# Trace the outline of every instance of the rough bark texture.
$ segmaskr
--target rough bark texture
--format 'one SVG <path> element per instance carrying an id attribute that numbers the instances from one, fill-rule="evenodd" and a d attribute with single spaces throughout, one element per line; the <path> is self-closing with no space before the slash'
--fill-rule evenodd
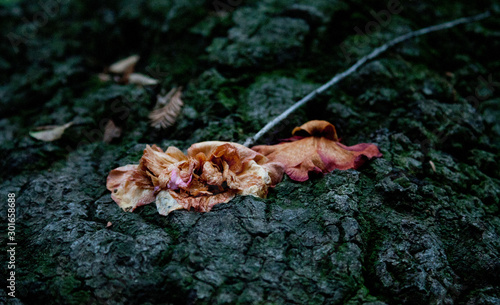
<path id="1" fill-rule="evenodd" d="M 500 85 L 500 24 L 495 1 L 455 2 L 400 1 L 401 10 L 378 28 L 372 25 L 387 7 L 387 2 L 363 1 L 244 1 L 232 10 L 229 5 L 215 13 L 212 1 L 151 1 L 19 2 L 14 0 L 0 9 L 0 28 L 5 41 L 0 46 L 0 124 L 2 219 L 7 215 L 6 193 L 15 192 L 17 201 L 16 300 L 9 298 L 4 283 L 0 289 L 0 302 L 11 304 L 484 304 L 500 304 L 500 220 L 499 216 L 500 176 Z M 376 46 L 407 31 L 477 13 L 492 7 L 494 16 L 485 21 L 422 37 L 395 48 L 296 113 L 258 144 L 269 144 L 288 136 L 292 128 L 315 118 L 333 122 L 344 144 L 377 143 L 385 157 L 370 162 L 358 170 L 336 171 L 300 184 L 287 179 L 271 191 L 267 200 L 241 196 L 206 213 L 175 211 L 166 217 L 158 215 L 153 204 L 125 214 L 111 199 L 106 187 L 106 176 L 113 168 L 138 161 L 146 144 L 173 145 L 183 149 L 200 140 L 243 141 L 284 109 Z M 160 85 L 145 88 L 97 81 L 97 75 L 106 65 L 132 54 L 142 55 L 135 71 L 160 79 Z M 176 125 L 163 132 L 149 127 L 148 114 L 154 107 L 156 95 L 175 86 L 184 86 L 184 107 Z M 45 143 L 29 137 L 28 131 L 37 126 L 61 124 L 75 122 L 57 142 Z M 104 127 L 110 118 L 122 130 L 122 138 L 103 144 Z M 45 24 L 32 22 L 38 13 L 47 15 Z M 365 32 L 367 24 L 371 35 L 357 36 L 355 26 Z M 1 278 L 7 278 L 7 268 L 1 267 Z M 4 248 L 6 234 L 2 233 L 1 243 Z"/>

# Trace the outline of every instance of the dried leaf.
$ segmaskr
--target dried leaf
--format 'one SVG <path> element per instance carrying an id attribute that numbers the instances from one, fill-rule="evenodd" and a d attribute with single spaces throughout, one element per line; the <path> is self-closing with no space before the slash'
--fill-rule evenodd
<path id="1" fill-rule="evenodd" d="M 158 84 L 158 80 L 154 79 L 142 74 L 138 73 L 132 73 L 127 76 L 129 77 L 124 77 L 124 80 L 128 81 L 128 83 L 133 84 L 144 86 L 150 85 L 154 85 Z"/>
<path id="2" fill-rule="evenodd" d="M 293 130 L 293 137 L 282 143 L 275 145 L 264 145 L 252 147 L 252 149 L 268 157 L 271 161 L 278 162 L 284 165 L 285 171 L 292 180 L 299 181 L 308 181 L 310 173 L 325 173 L 330 172 L 336 169 L 344 170 L 353 168 L 355 169 L 362 165 L 366 160 L 375 157 L 381 157 L 382 155 L 376 145 L 373 144 L 363 143 L 348 147 L 338 142 L 336 131 L 334 126 L 328 122 L 315 120 L 298 127 Z"/>
<path id="3" fill-rule="evenodd" d="M 429 161 L 429 165 L 430 164 L 432 169 L 434 173 L 436 173 L 436 169 L 435 165 L 433 161 Z"/>
<path id="4" fill-rule="evenodd" d="M 44 126 L 36 128 L 37 131 L 32 131 L 29 133 L 31 137 L 35 138 L 39 140 L 47 142 L 54 141 L 61 138 L 61 137 L 67 128 L 71 126 L 74 122 L 69 122 L 69 123 L 59 126 L 53 126 L 55 125 L 48 126 Z"/>
<path id="5" fill-rule="evenodd" d="M 165 105 L 152 111 L 149 115 L 151 122 L 151 126 L 155 128 L 166 128 L 171 126 L 175 123 L 177 118 L 180 114 L 183 106 L 183 102 L 181 98 L 182 92 L 182 87 L 177 88 L 173 88 L 166 96 L 157 96 L 157 106 Z"/>
<path id="6" fill-rule="evenodd" d="M 109 71 L 113 73 L 120 74 L 128 74 L 132 73 L 136 64 L 140 58 L 138 55 L 133 55 L 129 57 L 128 57 L 117 62 L 113 64 L 109 67 Z"/>
<path id="7" fill-rule="evenodd" d="M 112 80 L 111 75 L 104 73 L 99 73 L 98 75 L 98 79 L 102 82 L 107 82 Z"/>
<path id="8" fill-rule="evenodd" d="M 104 132 L 103 138 L 103 142 L 108 143 L 109 143 L 115 138 L 119 138 L 121 134 L 122 130 L 121 128 L 116 126 L 112 120 L 109 120 L 105 127 Z"/>

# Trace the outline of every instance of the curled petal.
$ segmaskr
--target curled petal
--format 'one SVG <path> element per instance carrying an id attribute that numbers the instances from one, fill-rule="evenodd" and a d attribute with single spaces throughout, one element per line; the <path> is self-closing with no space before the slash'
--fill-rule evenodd
<path id="1" fill-rule="evenodd" d="M 282 163 L 276 162 L 267 162 L 262 165 L 263 169 L 264 168 L 268 171 L 271 182 L 270 186 L 273 187 L 278 184 L 282 180 L 284 172 L 284 167 Z"/>
<path id="2" fill-rule="evenodd" d="M 168 182 L 167 187 L 169 189 L 175 190 L 179 188 L 187 188 L 192 179 L 192 175 L 189 176 L 189 180 L 186 182 L 183 180 L 180 174 L 179 169 L 174 167 L 170 172 L 170 178 Z"/>
<path id="3" fill-rule="evenodd" d="M 242 145 L 235 143 L 213 141 L 199 143 L 192 145 L 188 150 L 188 156 L 196 156 L 201 160 L 206 160 L 203 169 L 202 179 L 207 176 L 214 177 L 218 177 L 216 182 L 213 177 L 208 184 L 221 185 L 221 182 L 226 182 L 230 189 L 237 190 L 239 194 L 263 197 L 267 196 L 268 187 L 273 186 L 281 180 L 283 172 L 281 163 L 268 164 L 268 159 L 262 155 Z M 214 173 L 216 170 L 220 171 L 221 169 L 216 167 L 222 165 L 222 170 L 223 175 L 221 181 L 219 176 Z M 206 156 L 206 158 L 200 157 L 200 154 Z"/>
<path id="4" fill-rule="evenodd" d="M 210 194 L 198 196 L 191 196 L 185 193 L 178 193 L 173 191 L 169 191 L 170 195 L 175 199 L 178 204 L 183 206 L 183 208 L 188 210 L 192 208 L 196 211 L 201 212 L 207 212 L 211 210 L 216 204 L 225 203 L 234 198 L 237 193 L 235 190 L 229 190 L 223 193 L 215 194 Z"/>
<path id="5" fill-rule="evenodd" d="M 322 137 L 334 141 L 338 141 L 338 139 L 335 127 L 330 123 L 326 121 L 318 120 L 313 120 L 304 124 L 299 127 L 294 128 L 291 135 L 298 136 L 309 136 Z"/>
<path id="6" fill-rule="evenodd" d="M 332 156 L 331 153 L 333 151 L 332 147 L 328 148 L 328 146 L 331 146 L 331 143 L 326 142 L 323 147 L 327 149 L 320 149 L 319 151 L 322 158 L 328 171 L 331 171 L 336 168 L 341 169 L 348 169 L 352 168 L 357 169 L 362 165 L 368 160 L 375 157 L 382 157 L 382 153 L 381 153 L 376 145 L 368 143 L 362 143 L 351 146 L 347 146 L 337 142 L 334 144 L 341 149 L 339 150 L 343 153 L 336 156 Z M 344 158 L 335 159 L 339 155 Z"/>
<path id="7" fill-rule="evenodd" d="M 176 168 L 171 166 L 180 162 L 186 161 L 189 159 L 180 150 L 174 147 L 169 147 L 165 153 L 162 149 L 155 145 L 151 147 L 148 144 L 140 161 L 140 169 L 147 173 L 151 178 L 154 185 L 163 189 L 166 188 L 171 176 L 171 169 Z"/>
<path id="8" fill-rule="evenodd" d="M 184 207 L 177 200 L 172 197 L 169 191 L 162 191 L 157 194 L 156 199 L 156 203 L 157 209 L 160 215 L 166 216 L 166 215 L 175 210 L 183 209 Z"/>
<path id="9" fill-rule="evenodd" d="M 133 211 L 136 207 L 148 204 L 155 200 L 154 192 L 152 188 L 144 188 L 136 184 L 133 178 L 138 169 L 138 165 L 125 165 L 127 166 L 120 167 L 111 171 L 107 179 L 107 189 L 112 192 L 111 198 L 125 211 Z"/>
<path id="10" fill-rule="evenodd" d="M 216 165 L 210 162 L 205 162 L 203 166 L 203 170 L 202 175 L 199 177 L 210 185 L 220 185 L 224 182 L 224 178 L 221 171 L 218 169 Z"/>

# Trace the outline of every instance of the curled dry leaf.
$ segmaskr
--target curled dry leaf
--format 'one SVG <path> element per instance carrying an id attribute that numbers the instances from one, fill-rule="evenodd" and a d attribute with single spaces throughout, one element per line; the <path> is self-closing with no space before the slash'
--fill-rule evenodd
<path id="1" fill-rule="evenodd" d="M 36 128 L 36 131 L 32 131 L 29 133 L 31 137 L 35 138 L 39 140 L 47 142 L 54 141 L 61 138 L 66 129 L 70 127 L 73 123 L 74 122 L 70 122 L 63 125 L 57 126 L 52 125 L 50 126 L 44 126 Z"/>
<path id="2" fill-rule="evenodd" d="M 284 164 L 285 171 L 290 178 L 297 181 L 302 181 L 309 180 L 309 173 L 326 173 L 337 169 L 344 170 L 353 168 L 355 169 L 362 165 L 365 161 L 374 157 L 381 157 L 382 155 L 376 145 L 373 144 L 363 143 L 348 147 L 339 142 L 334 126 L 328 122 L 314 120 L 294 129 L 292 133 L 294 137 L 286 140 L 286 142 L 275 145 L 267 145 L 255 146 L 252 149 L 266 156 L 272 161 Z"/>
<path id="3" fill-rule="evenodd" d="M 433 161 L 429 161 L 429 165 L 430 164 L 433 171 L 434 173 L 438 172 L 436 170 L 436 167 Z"/>
<path id="4" fill-rule="evenodd" d="M 109 120 L 104 129 L 103 142 L 108 143 L 109 143 L 115 138 L 119 138 L 121 134 L 122 130 L 121 128 L 116 126 L 112 120 Z"/>
<path id="5" fill-rule="evenodd" d="M 98 79 L 102 82 L 107 82 L 112 80 L 112 79 L 111 75 L 104 73 L 99 73 L 98 75 Z"/>
<path id="6" fill-rule="evenodd" d="M 112 64 L 109 68 L 109 71 L 113 73 L 120 74 L 129 74 L 133 72 L 136 64 L 140 58 L 138 55 L 133 55 Z"/>
<path id="7" fill-rule="evenodd" d="M 158 84 L 158 80 L 152 78 L 142 74 L 138 73 L 132 73 L 127 76 L 129 77 L 124 77 L 127 83 L 139 85 L 141 86 L 154 85 Z"/>
<path id="8" fill-rule="evenodd" d="M 172 126 L 181 112 L 184 104 L 181 98 L 182 92 L 182 87 L 177 88 L 173 88 L 167 95 L 163 96 L 157 95 L 157 107 L 162 106 L 154 110 L 149 114 L 150 121 L 151 126 L 155 128 L 166 128 Z"/>
<path id="9" fill-rule="evenodd" d="M 113 80 L 119 83 L 127 84 L 129 83 L 139 85 L 141 86 L 154 85 L 158 84 L 158 80 L 152 78 L 148 76 L 138 73 L 134 73 L 135 66 L 140 58 L 138 55 L 132 55 L 113 64 L 108 68 L 108 71 L 114 74 L 118 74 L 113 77 L 111 75 L 104 73 L 100 73 L 98 76 L 99 79 L 104 82 L 108 81 Z"/>
<path id="10" fill-rule="evenodd" d="M 157 209 L 161 215 L 166 215 L 174 210 L 192 208 L 198 211 L 205 212 L 210 211 L 214 205 L 228 201 L 238 194 L 265 197 L 269 189 L 281 180 L 283 173 L 282 165 L 278 163 L 270 163 L 266 157 L 240 144 L 227 142 L 203 142 L 191 145 L 186 156 L 175 147 L 169 147 L 165 153 L 157 146 L 147 146 L 139 165 L 129 165 L 118 168 L 110 172 L 107 182 L 107 187 L 112 193 L 112 197 L 118 205 L 126 211 L 132 211 L 138 206 L 146 204 L 156 200 Z"/>

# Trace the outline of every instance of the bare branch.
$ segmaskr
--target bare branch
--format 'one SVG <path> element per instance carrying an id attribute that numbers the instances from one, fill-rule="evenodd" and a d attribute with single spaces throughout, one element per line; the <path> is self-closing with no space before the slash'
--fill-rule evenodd
<path id="1" fill-rule="evenodd" d="M 290 114 L 303 105 L 325 91 L 332 86 L 353 73 L 361 66 L 367 62 L 375 58 L 390 48 L 397 44 L 415 37 L 442 30 L 454 27 L 458 25 L 478 21 L 486 18 L 490 16 L 490 12 L 488 11 L 481 14 L 469 17 L 465 17 L 448 22 L 420 29 L 420 30 L 413 31 L 398 37 L 373 50 L 372 52 L 358 60 L 355 64 L 343 72 L 336 75 L 329 81 L 320 87 L 311 92 L 293 105 L 284 112 L 264 126 L 261 130 L 251 137 L 247 138 L 243 145 L 248 146 L 252 145 L 265 134 L 290 115 Z"/>

